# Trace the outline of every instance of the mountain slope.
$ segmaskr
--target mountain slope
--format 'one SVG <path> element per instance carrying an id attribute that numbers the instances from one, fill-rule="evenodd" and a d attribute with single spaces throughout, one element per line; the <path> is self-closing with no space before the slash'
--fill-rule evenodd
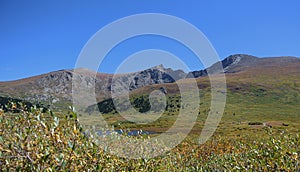
<path id="1" fill-rule="evenodd" d="M 72 98 L 72 80 L 74 76 L 74 70 L 61 70 L 19 80 L 6 82 L 0 82 L 0 95 L 8 97 L 13 97 L 32 102 L 42 102 L 51 105 L 60 105 L 64 106 L 67 104 L 71 104 Z M 172 69 L 166 69 L 161 65 L 155 67 L 134 73 L 124 74 L 118 74 L 114 75 L 95 72 L 87 69 L 77 69 L 76 72 L 80 79 L 82 85 L 90 89 L 95 85 L 95 90 L 96 98 L 98 101 L 106 99 L 110 97 L 111 91 L 120 92 L 124 92 L 124 90 L 132 90 L 143 87 L 147 85 L 176 82 L 175 80 L 183 78 L 186 74 L 180 70 L 173 71 Z"/>
<path id="2" fill-rule="evenodd" d="M 243 54 L 235 54 L 237 55 L 232 55 L 226 58 L 220 62 L 215 63 L 210 67 L 206 69 L 197 71 L 195 71 L 188 73 L 188 77 L 192 78 L 196 78 L 206 76 L 209 70 L 211 74 L 223 72 L 226 73 L 233 73 L 240 72 L 248 70 L 252 70 L 254 68 L 275 68 L 275 70 L 281 68 L 282 66 L 285 67 L 294 63 L 299 63 L 299 58 L 287 56 L 279 57 L 275 57 L 259 58 L 254 56 Z M 224 71 L 219 71 L 218 64 L 219 64 L 221 63 L 222 66 Z"/>
<path id="3" fill-rule="evenodd" d="M 300 102 L 300 58 L 291 57 L 258 58 L 253 56 L 243 55 L 233 55 L 225 59 L 221 62 L 224 68 L 227 84 L 227 90 L 230 96 L 232 94 L 241 96 L 236 98 L 241 100 L 245 99 L 254 100 L 263 104 L 268 103 L 272 103 L 278 107 L 280 107 L 285 104 L 295 105 Z M 141 95 L 148 95 L 155 90 L 161 90 L 169 96 L 167 97 L 177 97 L 181 94 L 176 82 L 167 84 L 158 84 L 147 86 L 134 90 L 130 93 L 132 97 L 138 98 Z M 205 90 L 209 94 L 210 84 L 209 78 L 205 72 L 205 71 L 210 70 L 217 75 L 219 71 L 214 70 L 216 64 L 205 70 L 196 71 L 192 73 L 189 73 L 189 77 L 192 74 L 201 74 L 195 77 L 200 90 Z M 114 110 L 113 105 L 111 100 L 106 100 L 97 104 L 101 112 L 107 112 L 107 108 Z M 86 112 L 91 112 L 91 110 L 95 109 L 95 105 L 88 108 Z M 177 82 L 189 82 L 192 78 L 188 79 L 180 80 Z M 103 106 L 106 102 L 110 106 Z"/>
<path id="4" fill-rule="evenodd" d="M 237 89 L 238 85 L 246 85 L 250 82 L 258 85 L 262 85 L 271 88 L 275 85 L 279 85 L 284 80 L 288 80 L 293 82 L 296 88 L 298 88 L 300 59 L 293 57 L 258 58 L 254 56 L 239 54 L 230 56 L 219 62 L 204 70 L 194 71 L 187 74 L 179 70 L 166 69 L 162 65 L 141 71 L 132 73 L 115 75 L 95 72 L 87 69 L 77 69 L 82 84 L 88 88 L 92 89 L 93 83 L 95 83 L 96 100 L 100 102 L 111 97 L 111 92 L 122 94 L 126 91 L 133 91 L 133 93 L 142 93 L 143 91 L 157 89 L 169 94 L 178 92 L 178 87 L 174 86 L 173 82 L 183 79 L 187 76 L 187 78 L 205 78 L 203 79 L 196 79 L 200 88 L 204 88 L 209 87 L 209 83 L 207 79 L 207 71 L 213 74 L 222 73 L 215 68 L 220 62 L 223 67 L 228 81 L 228 88 L 232 90 Z M 0 82 L 0 96 L 17 98 L 36 103 L 40 102 L 45 104 L 54 105 L 54 107 L 65 107 L 72 104 L 72 81 L 74 74 L 74 70 L 61 70 L 19 80 L 6 82 Z"/>
<path id="5" fill-rule="evenodd" d="M 5 96 L 17 97 L 18 98 L 33 102 L 44 102 L 50 104 L 71 102 L 72 98 L 72 80 L 74 72 L 73 70 L 61 70 L 57 71 L 32 77 L 14 81 L 4 82 L 0 82 L 0 93 Z M 102 97 L 106 98 L 105 86 L 109 79 L 110 75 L 107 74 L 97 73 L 96 79 L 93 78 L 93 73 L 85 69 L 81 69 L 81 76 L 87 85 L 90 85 L 92 81 L 97 83 L 97 90 L 101 90 L 98 95 L 105 95 Z"/>

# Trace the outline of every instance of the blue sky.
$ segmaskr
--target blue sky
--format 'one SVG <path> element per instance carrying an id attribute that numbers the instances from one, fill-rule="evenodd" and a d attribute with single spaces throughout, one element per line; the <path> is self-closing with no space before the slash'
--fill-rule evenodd
<path id="1" fill-rule="evenodd" d="M 14 80 L 62 69 L 69 69 L 74 68 L 78 55 L 85 44 L 99 29 L 116 20 L 127 16 L 142 13 L 161 13 L 175 16 L 181 18 L 194 25 L 206 35 L 222 59 L 232 54 L 244 53 L 262 57 L 290 55 L 300 57 L 300 1 L 294 0 L 285 1 L 279 0 L 250 0 L 246 1 L 234 0 L 223 1 L 177 0 L 112 0 L 90 1 L 86 4 L 81 1 L 42 1 L 0 0 L 0 56 L 1 60 L 0 81 Z M 117 46 L 109 53 L 101 65 L 99 71 L 113 74 L 123 60 L 136 52 L 148 49 L 160 49 L 176 55 L 192 70 L 197 70 L 203 67 L 188 49 L 176 42 L 156 36 L 143 36 L 132 38 Z M 154 59 L 149 65 L 160 64 Z"/>

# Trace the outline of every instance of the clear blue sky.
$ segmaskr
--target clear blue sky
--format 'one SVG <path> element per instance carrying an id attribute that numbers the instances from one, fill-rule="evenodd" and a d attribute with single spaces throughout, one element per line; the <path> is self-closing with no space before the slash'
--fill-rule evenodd
<path id="1" fill-rule="evenodd" d="M 242 53 L 250 54 L 262 57 L 267 56 L 281 56 L 285 55 L 300 56 L 300 1 L 296 0 L 249 0 L 245 1 L 237 0 L 220 1 L 212 0 L 208 1 L 192 0 L 110 0 L 89 1 L 87 4 L 82 1 L 68 1 L 48 0 L 42 1 L 0 0 L 0 56 L 1 60 L 0 75 L 0 81 L 13 80 L 44 73 L 57 70 L 74 68 L 76 60 L 82 48 L 92 35 L 104 26 L 115 20 L 131 15 L 141 13 L 162 13 L 172 15 L 184 19 L 199 28 L 207 37 L 213 45 L 222 59 L 231 54 Z M 117 47 L 109 54 L 100 69 L 101 72 L 113 73 L 124 58 L 138 51 L 154 48 L 170 52 L 178 56 L 193 70 L 200 69 L 201 65 L 194 63 L 187 50 L 173 42 L 156 37 L 150 39 L 146 36 L 131 39 Z"/>

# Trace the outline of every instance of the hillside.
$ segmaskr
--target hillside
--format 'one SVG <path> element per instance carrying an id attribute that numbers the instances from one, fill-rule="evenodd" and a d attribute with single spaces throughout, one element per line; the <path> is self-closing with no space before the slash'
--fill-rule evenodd
<path id="1" fill-rule="evenodd" d="M 264 125 L 281 127 L 283 129 L 290 129 L 288 131 L 299 132 L 300 125 L 299 121 L 300 117 L 300 62 L 299 58 L 291 57 L 258 58 L 252 56 L 236 55 L 225 59 L 221 62 L 226 70 L 227 91 L 225 111 L 219 126 L 215 134 L 239 136 L 243 133 L 249 135 L 253 132 L 258 132 L 262 129 Z M 146 125 L 138 125 L 127 120 L 116 111 L 112 99 L 108 99 L 101 101 L 96 105 L 89 106 L 84 112 L 91 115 L 81 118 L 88 123 L 93 124 L 93 119 L 100 112 L 104 115 L 104 119 L 111 125 L 116 126 L 120 125 L 125 128 L 141 128 L 147 131 L 165 132 L 175 122 L 179 112 L 180 104 L 188 108 L 188 104 L 181 102 L 179 89 L 176 83 L 167 83 L 165 84 L 158 84 L 146 86 L 138 89 L 133 90 L 130 94 L 130 101 L 133 107 L 139 112 L 150 116 L 156 112 L 150 110 L 150 103 L 148 97 L 152 91 L 159 90 L 165 93 L 167 101 L 165 107 L 165 111 L 160 118 L 156 121 Z M 200 106 L 198 119 L 192 131 L 195 134 L 200 132 L 210 110 L 210 102 L 211 98 L 210 91 L 210 82 L 208 76 L 199 76 L 196 80 L 199 88 L 200 98 Z M 178 80 L 177 82 L 182 82 L 189 83 L 192 78 Z M 126 106 L 125 109 L 130 108 Z M 226 63 L 228 61 L 232 63 Z"/>
<path id="2" fill-rule="evenodd" d="M 226 76 L 228 92 L 231 93 L 231 92 L 243 94 L 268 94 L 275 93 L 282 96 L 278 99 L 282 100 L 289 95 L 293 95 L 291 99 L 298 99 L 298 95 L 300 90 L 300 58 L 292 57 L 259 58 L 252 56 L 239 54 L 230 56 L 222 61 L 221 62 Z M 176 83 L 172 82 L 167 84 L 157 84 L 143 87 L 132 91 L 131 94 L 134 98 L 140 95 L 150 94 L 153 90 L 161 90 L 168 95 L 179 95 L 179 90 Z M 204 70 L 196 71 L 188 73 L 188 78 L 194 77 L 195 77 L 200 89 L 209 89 L 210 85 L 208 76 L 206 71 L 211 70 L 215 74 L 221 72 L 215 70 L 216 64 Z M 188 79 L 180 80 L 177 82 L 189 82 L 189 78 Z M 109 99 L 102 102 L 109 102 Z M 99 106 L 103 107 L 100 102 Z"/>
<path id="3" fill-rule="evenodd" d="M 72 81 L 74 74 L 74 70 L 60 70 L 40 75 L 18 80 L 5 82 L 0 82 L 0 94 L 4 97 L 12 97 L 32 102 L 41 102 L 45 104 L 51 105 L 52 108 L 65 108 L 72 103 Z M 186 75 L 183 71 L 179 70 L 174 71 L 171 69 L 166 69 L 161 65 L 142 71 L 126 74 L 119 74 L 115 75 L 95 72 L 87 69 L 75 69 L 83 86 L 92 89 L 93 85 L 95 85 L 95 89 L 96 99 L 100 101 L 109 98 L 113 87 L 117 91 L 121 92 L 125 88 L 131 90 L 154 84 L 167 83 L 175 82 L 175 80 L 180 79 Z"/>
<path id="4" fill-rule="evenodd" d="M 299 89 L 299 73 L 300 59 L 293 57 L 278 57 L 260 58 L 253 56 L 241 54 L 232 55 L 217 63 L 221 63 L 224 69 L 226 76 L 228 90 L 237 93 L 242 93 L 253 92 L 253 88 L 260 89 L 261 92 L 270 91 L 272 92 L 277 91 L 279 95 L 287 93 L 292 95 L 291 101 L 297 97 Z M 81 83 L 86 87 L 92 89 L 93 83 L 95 83 L 96 100 L 100 102 L 108 100 L 111 96 L 111 91 L 121 94 L 128 89 L 132 95 L 136 95 L 147 94 L 154 90 L 160 90 L 168 95 L 173 94 L 178 94 L 178 88 L 175 81 L 182 82 L 189 82 L 189 79 L 184 79 L 186 74 L 188 78 L 197 78 L 199 88 L 204 89 L 210 86 L 207 74 L 207 70 L 214 74 L 222 72 L 216 70 L 216 63 L 210 67 L 206 69 L 191 72 L 187 74 L 182 71 L 178 70 L 166 69 L 162 65 L 134 73 L 122 74 L 115 75 L 95 72 L 87 69 L 77 69 Z M 6 82 L 0 82 L 0 96 L 5 97 L 11 97 L 35 103 L 42 103 L 58 109 L 65 108 L 72 103 L 72 81 L 74 74 L 74 70 L 61 70 L 19 80 Z"/>

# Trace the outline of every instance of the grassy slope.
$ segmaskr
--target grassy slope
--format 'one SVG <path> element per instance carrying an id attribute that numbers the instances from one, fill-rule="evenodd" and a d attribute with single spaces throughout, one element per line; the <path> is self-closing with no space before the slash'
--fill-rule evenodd
<path id="1" fill-rule="evenodd" d="M 216 135 L 224 135 L 239 136 L 245 134 L 251 134 L 255 131 L 261 131 L 262 126 L 251 126 L 247 124 L 250 122 L 257 122 L 264 123 L 273 122 L 275 127 L 288 129 L 294 132 L 299 132 L 300 128 L 300 79 L 300 74 L 299 63 L 291 63 L 282 67 L 276 63 L 276 67 L 264 63 L 264 67 L 261 66 L 249 67 L 245 70 L 240 72 L 226 74 L 227 86 L 227 100 L 224 114 L 216 133 Z M 142 125 L 137 125 L 127 121 L 117 114 L 104 114 L 104 118 L 111 125 L 123 128 L 141 128 L 147 130 L 152 130 L 162 132 L 172 126 L 177 117 L 178 111 L 173 108 L 172 112 L 168 111 L 163 114 L 157 121 L 150 124 Z M 209 78 L 205 77 L 196 79 L 200 89 L 201 101 L 200 114 L 192 133 L 199 134 L 205 121 L 210 104 Z M 174 103 L 179 98 L 177 85 L 174 83 L 172 84 L 165 84 L 149 86 L 136 90 L 131 93 L 132 101 L 139 96 L 149 93 L 162 87 L 166 88 L 168 95 L 168 101 Z M 91 116 L 81 118 L 88 123 L 94 121 Z M 282 123 L 289 125 L 287 126 L 281 126 Z M 182 82 L 189 82 L 187 81 L 179 81 Z M 278 125 L 275 126 L 276 121 Z"/>

